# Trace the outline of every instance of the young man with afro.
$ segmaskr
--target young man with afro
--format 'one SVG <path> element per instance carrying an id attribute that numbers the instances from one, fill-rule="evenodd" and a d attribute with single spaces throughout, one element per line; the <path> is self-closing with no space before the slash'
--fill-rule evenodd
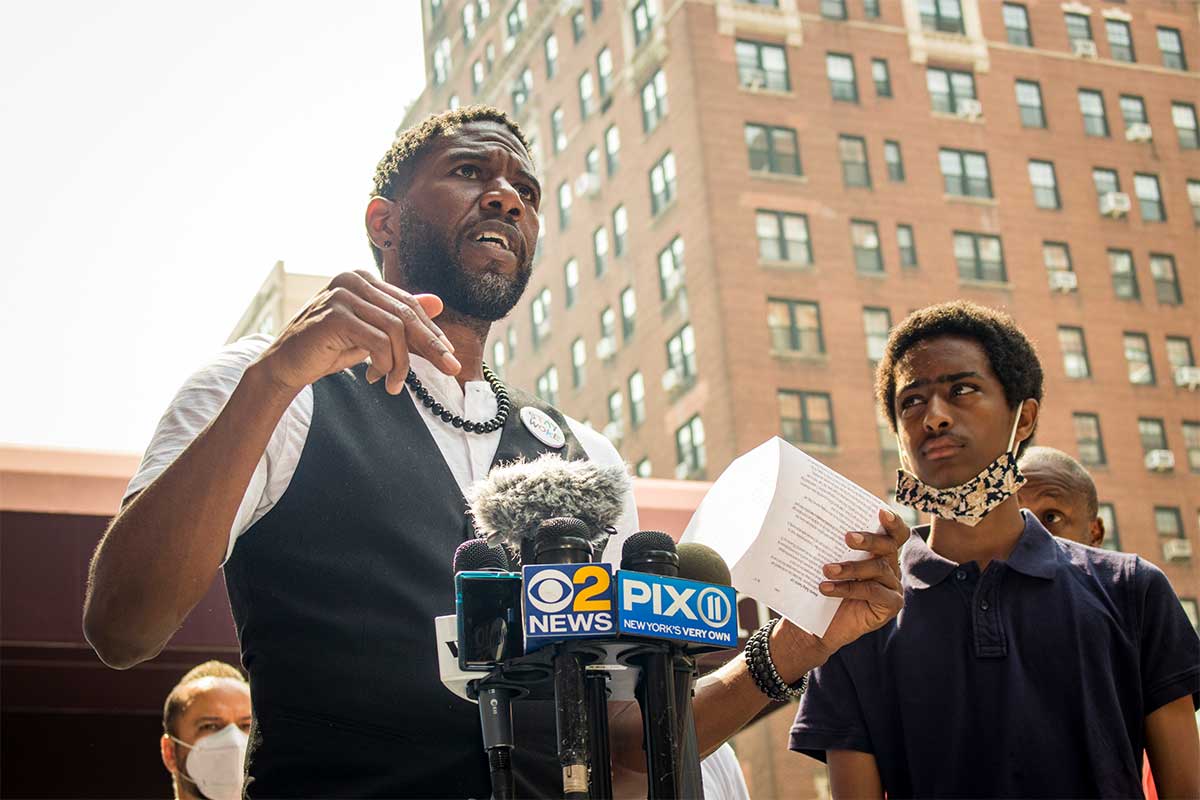
<path id="1" fill-rule="evenodd" d="M 833 797 L 1141 797 L 1141 756 L 1147 751 L 1162 796 L 1195 797 L 1200 791 L 1200 747 L 1193 710 L 1200 697 L 1200 644 L 1163 572 L 1134 555 L 1106 552 L 1053 537 L 1031 513 L 1021 511 L 1016 494 L 1022 480 L 1015 460 L 1035 431 L 1042 394 L 1042 373 L 1035 349 L 1010 317 L 961 300 L 915 311 L 892 332 L 876 375 L 877 400 L 897 436 L 901 458 L 897 496 L 932 515 L 932 524 L 916 528 L 901 555 L 905 607 L 894 620 L 839 651 L 814 672 L 792 728 L 790 748 L 828 762 Z"/>

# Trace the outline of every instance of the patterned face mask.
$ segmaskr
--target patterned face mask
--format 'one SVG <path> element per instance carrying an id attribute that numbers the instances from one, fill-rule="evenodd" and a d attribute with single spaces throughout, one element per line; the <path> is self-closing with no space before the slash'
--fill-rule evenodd
<path id="1" fill-rule="evenodd" d="M 899 503 L 936 516 L 974 527 L 989 513 L 1019 490 L 1026 480 L 1019 470 L 1014 449 L 1015 437 L 1023 403 L 1018 406 L 1007 450 L 970 480 L 958 485 L 941 489 L 927 485 L 913 474 L 904 469 L 904 455 L 899 443 L 901 466 L 897 471 L 896 498 Z"/>

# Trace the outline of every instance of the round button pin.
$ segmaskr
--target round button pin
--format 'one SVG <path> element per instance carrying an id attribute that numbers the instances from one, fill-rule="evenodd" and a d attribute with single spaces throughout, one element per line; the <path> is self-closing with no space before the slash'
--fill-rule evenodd
<path id="1" fill-rule="evenodd" d="M 537 408 L 527 405 L 520 410 L 520 417 L 523 424 L 530 433 L 543 444 L 554 449 L 561 449 L 566 443 L 565 435 L 562 429 L 548 414 Z"/>

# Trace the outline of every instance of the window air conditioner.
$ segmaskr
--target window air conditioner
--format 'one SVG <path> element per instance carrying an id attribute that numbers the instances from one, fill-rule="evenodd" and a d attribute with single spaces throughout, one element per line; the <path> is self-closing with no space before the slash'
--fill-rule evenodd
<path id="1" fill-rule="evenodd" d="M 1126 130 L 1126 140 L 1132 142 L 1149 142 L 1152 138 L 1152 128 L 1148 123 L 1131 123 Z"/>
<path id="2" fill-rule="evenodd" d="M 1094 41 L 1083 39 L 1073 40 L 1072 47 L 1073 54 L 1082 58 L 1097 58 L 1097 49 Z"/>
<path id="3" fill-rule="evenodd" d="M 586 196 L 593 197 L 597 195 L 600 189 L 600 179 L 597 174 L 586 172 L 579 175 L 576 179 L 574 185 L 576 196 Z"/>
<path id="4" fill-rule="evenodd" d="M 1072 271 L 1058 270 L 1049 273 L 1049 281 L 1051 290 L 1064 293 L 1068 293 L 1076 291 L 1078 287 L 1078 275 Z"/>
<path id="5" fill-rule="evenodd" d="M 961 118 L 973 120 L 980 118 L 982 115 L 982 106 L 980 100 L 967 98 L 958 100 L 956 106 L 956 115 Z"/>
<path id="6" fill-rule="evenodd" d="M 1174 470 L 1175 462 L 1174 454 L 1171 450 L 1161 449 L 1155 449 L 1147 452 L 1145 456 L 1145 465 L 1147 470 L 1161 472 Z"/>
<path id="7" fill-rule="evenodd" d="M 1169 562 L 1176 561 L 1185 561 L 1190 559 L 1192 554 L 1191 542 L 1187 539 L 1183 538 L 1162 539 L 1162 551 L 1164 560 Z"/>
<path id="8" fill-rule="evenodd" d="M 616 344 L 615 339 L 611 336 L 607 336 L 600 339 L 596 346 L 596 355 L 601 360 L 607 360 L 613 357 L 616 351 Z"/>
<path id="9" fill-rule="evenodd" d="M 663 374 L 661 382 L 664 390 L 668 392 L 674 391 L 682 382 L 682 377 L 678 369 L 672 368 L 668 368 Z"/>
<path id="10" fill-rule="evenodd" d="M 1194 366 L 1180 366 L 1175 368 L 1174 372 L 1175 384 L 1180 387 L 1185 387 L 1193 391 L 1197 390 L 1200 386 L 1200 367 Z"/>
<path id="11" fill-rule="evenodd" d="M 1101 197 L 1100 206 L 1101 212 L 1104 216 L 1115 217 L 1125 216 L 1131 211 L 1131 201 L 1128 194 L 1121 192 L 1107 192 Z"/>

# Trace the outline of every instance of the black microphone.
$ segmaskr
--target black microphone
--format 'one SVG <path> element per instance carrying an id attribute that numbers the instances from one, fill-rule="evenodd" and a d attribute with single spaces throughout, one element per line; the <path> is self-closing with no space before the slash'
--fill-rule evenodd
<path id="1" fill-rule="evenodd" d="M 680 727 L 677 703 L 675 665 L 676 649 L 667 643 L 647 643 L 630 661 L 642 669 L 635 693 L 642 711 L 644 746 L 646 752 L 648 800 L 681 798 L 680 765 Z M 642 531 L 629 536 L 622 548 L 621 571 L 626 570 L 673 577 L 679 574 L 679 560 L 673 539 L 662 531 Z"/>
<path id="2" fill-rule="evenodd" d="M 483 746 L 488 759 L 493 799 L 509 800 L 515 796 L 515 780 L 511 760 L 514 743 L 511 703 L 515 693 L 511 688 L 484 685 L 479 689 L 477 697 L 480 717 Z M 502 548 L 490 546 L 484 539 L 472 539 L 457 547 L 453 560 L 460 619 L 460 660 L 473 661 L 468 650 L 479 637 L 472 634 L 470 591 L 463 592 L 470 583 L 461 580 L 460 572 L 508 572 L 508 560 Z M 496 614 L 494 609 L 487 608 L 493 620 L 498 620 L 501 631 L 490 625 L 485 637 L 489 643 L 498 642 L 497 649 L 484 645 L 485 654 L 502 660 L 505 642 L 509 641 L 507 619 L 515 614 L 519 621 L 519 593 L 508 614 Z M 485 607 L 495 605 L 484 600 Z"/>
<path id="3" fill-rule="evenodd" d="M 587 800 L 590 796 L 590 776 L 591 734 L 583 658 L 572 643 L 557 644 L 553 660 L 553 679 L 559 762 L 562 774 L 564 800 Z M 558 517 L 545 520 L 539 524 L 531 545 L 525 549 L 532 554 L 534 564 L 574 564 L 591 562 L 593 554 L 588 525 L 578 518 Z"/>

